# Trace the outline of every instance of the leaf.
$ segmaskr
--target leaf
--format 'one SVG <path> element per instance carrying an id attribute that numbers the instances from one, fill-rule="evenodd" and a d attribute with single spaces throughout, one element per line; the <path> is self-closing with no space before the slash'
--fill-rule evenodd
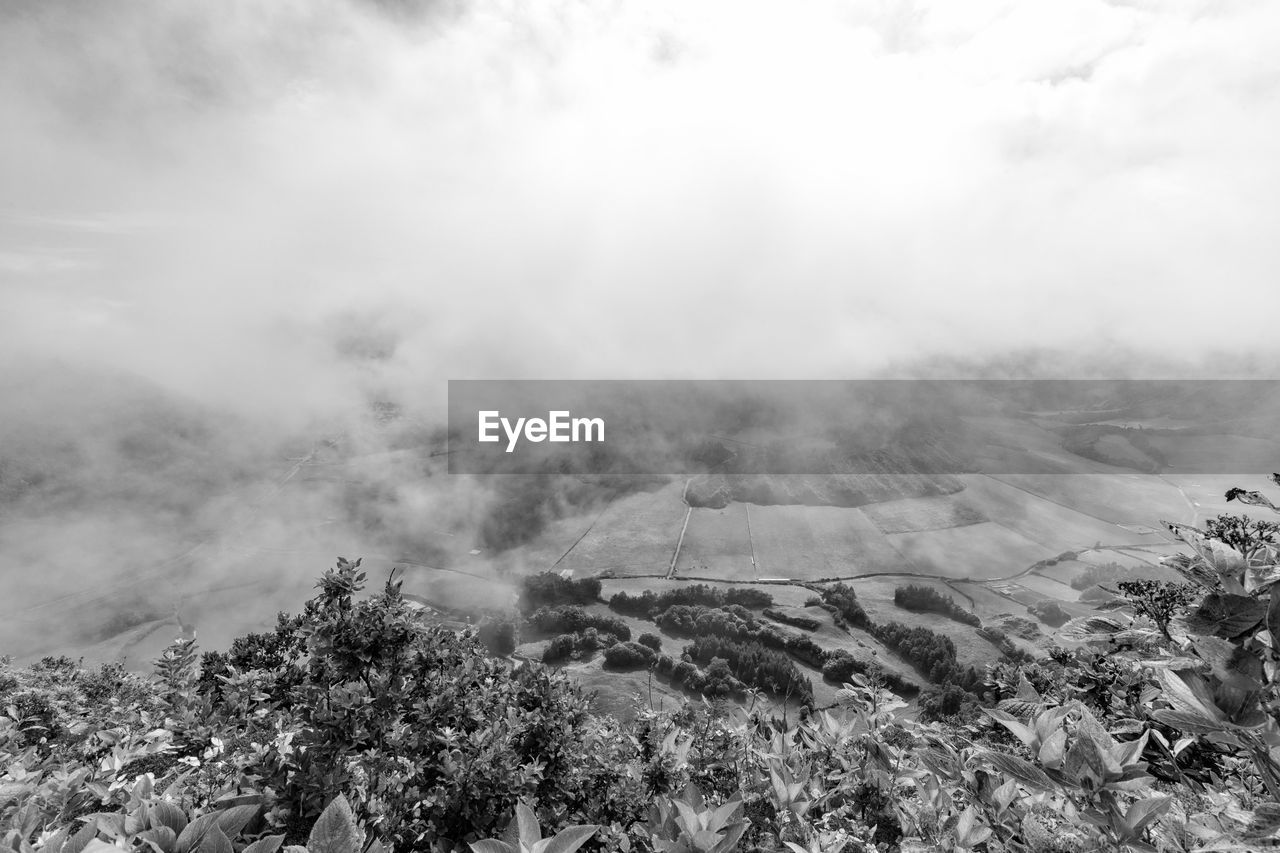
<path id="1" fill-rule="evenodd" d="M 175 853 L 187 853 L 196 848 L 204 836 L 216 823 L 218 816 L 218 812 L 209 812 L 189 822 L 179 835 L 175 845 Z"/>
<path id="2" fill-rule="evenodd" d="M 1143 731 L 1140 737 L 1132 741 L 1116 743 L 1110 750 L 1111 756 L 1118 766 L 1125 767 L 1139 761 L 1149 739 L 1150 731 Z"/>
<path id="3" fill-rule="evenodd" d="M 1185 542 L 1222 578 L 1234 578 L 1247 567 L 1245 558 L 1239 551 L 1222 541 L 1206 536 L 1202 531 L 1187 525 L 1169 522 L 1162 522 L 1175 536 Z"/>
<path id="4" fill-rule="evenodd" d="M 1128 625 L 1109 617 L 1101 616 L 1088 616 L 1070 620 L 1059 629 L 1059 636 L 1065 639 L 1078 642 L 1104 642 L 1127 630 Z"/>
<path id="5" fill-rule="evenodd" d="M 469 843 L 474 853 L 516 853 L 516 850 L 509 843 L 495 839 L 487 839 Z"/>
<path id="6" fill-rule="evenodd" d="M 1198 734 L 1210 734 L 1222 731 L 1225 727 L 1230 729 L 1231 725 L 1210 719 L 1201 715 L 1168 709 L 1151 712 L 1151 717 L 1156 720 L 1181 731 Z"/>
<path id="7" fill-rule="evenodd" d="M 161 851 L 169 851 L 175 848 L 177 836 L 173 829 L 167 826 L 158 826 L 138 834 L 138 838 L 152 845 L 154 849 Z"/>
<path id="8" fill-rule="evenodd" d="M 1094 790 L 1099 789 L 1108 777 L 1108 769 L 1098 746 L 1092 738 L 1085 736 L 1077 737 L 1064 758 L 1063 771 L 1068 777 L 1080 783 L 1090 783 L 1082 786 Z"/>
<path id="9" fill-rule="evenodd" d="M 1026 760 L 1003 753 L 988 751 L 983 756 L 998 770 L 1006 774 L 1030 788 L 1040 791 L 1052 791 L 1055 786 L 1052 780 L 1040 769 Z"/>
<path id="10" fill-rule="evenodd" d="M 971 847 L 984 842 L 991 834 L 991 830 L 987 827 L 976 822 L 977 812 L 971 804 L 960 814 L 956 830 L 958 843 L 964 847 Z"/>
<path id="11" fill-rule="evenodd" d="M 1210 591 L 1217 589 L 1220 581 L 1210 568 L 1199 557 L 1194 560 L 1183 554 L 1175 554 L 1160 558 L 1160 564 L 1175 571 L 1188 580 Z"/>
<path id="12" fill-rule="evenodd" d="M 718 832 L 728 824 L 742 809 L 742 800 L 736 796 L 713 811 L 707 820 L 706 824 L 709 829 Z M 796 788 L 803 788 L 799 784 Z"/>
<path id="13" fill-rule="evenodd" d="M 1059 729 L 1042 744 L 1037 759 L 1044 766 L 1050 769 L 1057 769 L 1061 767 L 1065 748 L 1067 735 L 1065 729 Z"/>
<path id="14" fill-rule="evenodd" d="M 282 844 L 285 836 L 282 834 L 265 837 L 254 842 L 243 849 L 240 853 L 276 853 Z"/>
<path id="15" fill-rule="evenodd" d="M 1125 823 L 1134 834 L 1138 833 L 1150 823 L 1170 808 L 1173 802 L 1172 797 L 1163 796 L 1144 799 L 1131 804 L 1125 816 Z"/>
<path id="16" fill-rule="evenodd" d="M 726 833 L 724 838 L 709 851 L 709 853 L 725 853 L 735 847 L 746 830 L 748 826 L 747 821 L 740 821 L 726 828 Z"/>
<path id="17" fill-rule="evenodd" d="M 197 849 L 199 853 L 234 853 L 234 849 L 229 839 L 219 826 L 215 824 L 202 838 Z"/>
<path id="18" fill-rule="evenodd" d="M 533 810 L 529 805 L 522 801 L 515 806 L 515 818 L 518 829 L 519 843 L 524 850 L 531 850 L 536 843 L 541 840 L 541 832 L 539 823 Z"/>
<path id="19" fill-rule="evenodd" d="M 1017 789 L 1016 782 L 1011 779 L 1001 785 L 992 792 L 990 798 L 991 803 L 996 806 L 997 813 L 1001 813 L 1006 810 L 1017 794 Z"/>
<path id="20" fill-rule="evenodd" d="M 237 837 L 250 820 L 259 812 L 260 806 L 256 804 L 235 806 L 213 813 L 216 818 L 216 824 L 229 839 Z"/>
<path id="21" fill-rule="evenodd" d="M 995 709 L 982 709 L 986 714 L 994 720 L 1004 726 L 1020 740 L 1024 746 L 1031 747 L 1037 740 L 1036 732 L 1006 712 Z"/>
<path id="22" fill-rule="evenodd" d="M 1275 584 L 1280 582 L 1280 565 L 1264 565 L 1260 566 L 1251 566 L 1245 571 L 1244 585 L 1246 593 L 1255 594 L 1268 589 Z"/>
<path id="23" fill-rule="evenodd" d="M 1222 713 L 1205 693 L 1192 687 L 1192 683 L 1179 674 L 1166 670 L 1157 670 L 1156 673 L 1163 689 L 1161 697 L 1170 703 L 1174 710 L 1214 720 L 1223 720 Z M 1191 676 L 1199 681 L 1199 676 Z"/>
<path id="24" fill-rule="evenodd" d="M 61 853 L 82 853 L 91 840 L 95 839 L 97 833 L 97 829 L 95 823 L 91 821 L 83 826 L 67 841 L 62 849 Z"/>
<path id="25" fill-rule="evenodd" d="M 344 795 L 339 794 L 324 809 L 309 834 L 307 845 L 308 853 L 358 853 L 363 846 L 364 834 L 357 824 L 350 806 Z"/>
<path id="26" fill-rule="evenodd" d="M 585 825 L 566 828 L 558 833 L 540 853 L 573 853 L 593 835 L 598 831 L 599 827 L 595 825 Z"/>
<path id="27" fill-rule="evenodd" d="M 1266 624 L 1274 643 L 1280 638 L 1280 591 L 1274 590 L 1270 596 L 1266 616 Z"/>
<path id="28" fill-rule="evenodd" d="M 119 853 L 119 848 L 105 842 L 100 839 L 94 838 L 82 849 L 81 853 Z"/>
<path id="29" fill-rule="evenodd" d="M 1261 602 L 1249 596 L 1226 593 L 1211 593 L 1205 597 L 1199 608 L 1187 618 L 1188 629 L 1195 633 L 1212 635 L 1227 639 L 1233 639 L 1257 626 L 1267 613 L 1267 609 Z"/>
<path id="30" fill-rule="evenodd" d="M 1251 822 L 1248 829 L 1249 834 L 1254 836 L 1269 835 L 1280 828 L 1280 803 L 1270 802 L 1264 802 L 1256 804 Z"/>
<path id="31" fill-rule="evenodd" d="M 37 850 L 37 853 L 59 853 L 63 845 L 70 833 L 70 826 L 64 826 L 47 839 Z"/>
<path id="32" fill-rule="evenodd" d="M 151 827 L 166 826 L 177 834 L 181 834 L 188 824 L 188 818 L 181 808 L 172 803 L 165 801 L 158 801 L 151 804 L 148 811 L 149 823 Z"/>

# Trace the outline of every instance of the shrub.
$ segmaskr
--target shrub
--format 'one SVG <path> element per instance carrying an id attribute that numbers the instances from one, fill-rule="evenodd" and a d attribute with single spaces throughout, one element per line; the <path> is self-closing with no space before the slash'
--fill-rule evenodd
<path id="1" fill-rule="evenodd" d="M 811 617 L 792 615 L 787 614 L 781 611 L 771 608 L 766 608 L 763 612 L 766 617 L 790 626 L 799 628 L 808 631 L 815 631 L 821 625 L 820 621 Z"/>
<path id="2" fill-rule="evenodd" d="M 660 637 L 652 633 L 643 633 L 638 637 L 638 642 L 657 652 L 661 651 L 662 642 Z"/>
<path id="3" fill-rule="evenodd" d="M 555 607 L 561 605 L 582 605 L 594 603 L 600 599 L 601 581 L 597 578 L 570 579 L 551 572 L 522 577 L 520 595 L 520 605 L 523 612 L 530 613 L 542 607 Z"/>
<path id="4" fill-rule="evenodd" d="M 614 644 L 605 650 L 604 655 L 606 665 L 619 669 L 629 669 L 646 666 L 655 660 L 656 654 L 652 648 L 637 642 L 620 642 Z"/>
<path id="5" fill-rule="evenodd" d="M 910 585 L 895 588 L 894 603 L 899 607 L 918 612 L 933 612 L 942 614 L 956 621 L 976 627 L 981 625 L 980 619 L 973 613 L 957 605 L 951 596 L 943 595 L 933 588 L 919 585 Z"/>
<path id="6" fill-rule="evenodd" d="M 825 588 L 822 594 L 823 601 L 834 608 L 837 621 L 842 627 L 849 625 L 864 629 L 870 626 L 871 622 L 857 598 L 853 588 L 843 583 L 834 583 Z"/>
<path id="7" fill-rule="evenodd" d="M 629 627 L 619 619 L 607 616 L 597 616 L 576 605 L 564 605 L 550 608 L 540 608 L 529 617 L 529 622 L 539 631 L 545 634 L 578 633 L 594 627 L 597 631 L 611 634 L 622 640 L 630 640 L 631 636 Z"/>
<path id="8" fill-rule="evenodd" d="M 621 613 L 650 619 L 673 606 L 699 606 L 715 608 L 735 605 L 753 609 L 768 607 L 773 604 L 772 596 L 761 590 L 740 586 L 728 588 L 713 587 L 705 584 L 697 583 L 657 593 L 648 590 L 634 597 L 622 591 L 609 598 L 609 607 Z"/>
<path id="9" fill-rule="evenodd" d="M 492 654 L 502 657 L 508 656 L 514 652 L 519 642 L 518 627 L 514 621 L 504 619 L 483 622 L 479 627 L 478 635 L 480 640 Z"/>

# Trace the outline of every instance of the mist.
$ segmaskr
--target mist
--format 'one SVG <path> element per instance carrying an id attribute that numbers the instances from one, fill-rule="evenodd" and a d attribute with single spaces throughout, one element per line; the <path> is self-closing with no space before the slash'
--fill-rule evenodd
<path id="1" fill-rule="evenodd" d="M 864 2 L 446 3 L 234 0 L 218 4 L 46 0 L 5 4 L 0 13 L 0 385 L 6 402 L 0 414 L 0 565 L 17 609 L 71 583 L 100 585 L 197 548 L 183 571 L 211 582 L 277 576 L 283 602 L 339 552 L 438 560 L 496 499 L 482 484 L 449 480 L 434 461 L 448 378 L 852 378 L 878 376 L 1274 376 L 1280 129 L 1280 8 L 1269 2 Z M 319 476 L 327 439 L 340 440 L 344 463 L 330 481 Z M 316 449 L 303 490 L 288 472 Z"/>

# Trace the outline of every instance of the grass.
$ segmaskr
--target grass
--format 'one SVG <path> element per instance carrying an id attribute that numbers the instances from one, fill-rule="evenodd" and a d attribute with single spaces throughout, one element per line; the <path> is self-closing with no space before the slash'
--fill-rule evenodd
<path id="1" fill-rule="evenodd" d="M 676 568 L 678 574 L 739 580 L 752 580 L 759 577 L 752 564 L 751 543 L 748 537 L 745 504 L 731 504 L 723 509 L 694 507 Z"/>
<path id="2" fill-rule="evenodd" d="M 896 534 L 888 537 L 897 549 L 920 571 L 943 577 L 976 579 L 1007 576 L 1049 556 L 1045 548 L 1005 526 L 992 522 L 920 533 Z"/>

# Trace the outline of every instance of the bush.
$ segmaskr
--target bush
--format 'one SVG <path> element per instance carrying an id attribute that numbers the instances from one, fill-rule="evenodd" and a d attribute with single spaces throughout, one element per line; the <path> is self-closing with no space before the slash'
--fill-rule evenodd
<path id="1" fill-rule="evenodd" d="M 714 658 L 723 658 L 734 676 L 746 685 L 760 688 L 777 696 L 787 696 L 807 706 L 813 702 L 812 686 L 786 654 L 767 648 L 756 641 L 739 642 L 716 636 L 698 637 L 685 651 L 696 663 L 709 664 Z"/>
<path id="2" fill-rule="evenodd" d="M 548 572 L 524 577 L 521 582 L 520 605 L 524 612 L 529 613 L 541 607 L 553 607 L 561 605 L 582 605 L 594 603 L 600 599 L 601 581 L 596 578 L 585 578 L 578 580 L 565 578 L 555 573 Z"/>
<path id="3" fill-rule="evenodd" d="M 637 642 L 618 642 L 606 649 L 604 655 L 606 665 L 619 669 L 630 669 L 647 666 L 656 659 L 656 654 L 652 648 Z"/>
<path id="4" fill-rule="evenodd" d="M 660 637 L 651 633 L 643 633 L 638 637 L 638 642 L 657 652 L 661 651 L 662 641 Z"/>
<path id="5" fill-rule="evenodd" d="M 853 588 L 843 583 L 835 583 L 825 588 L 822 594 L 823 601 L 830 606 L 836 608 L 834 613 L 838 624 L 842 627 L 851 625 L 863 629 L 868 628 L 872 623 L 857 599 L 856 594 Z"/>
<path id="6" fill-rule="evenodd" d="M 651 619 L 674 605 L 699 606 L 715 608 L 735 605 L 755 609 L 770 607 L 773 603 L 772 596 L 763 591 L 748 587 L 720 588 L 698 583 L 656 593 L 648 590 L 634 597 L 622 591 L 609 598 L 609 606 L 620 613 Z"/>
<path id="7" fill-rule="evenodd" d="M 631 636 L 629 627 L 619 619 L 607 616 L 597 616 L 576 605 L 566 605 L 550 608 L 541 608 L 530 616 L 529 621 L 537 630 L 545 634 L 578 633 L 594 627 L 598 632 L 609 633 L 622 640 L 630 640 Z"/>
<path id="8" fill-rule="evenodd" d="M 814 631 L 822 625 L 820 621 L 811 617 L 790 615 L 778 610 L 771 608 L 767 608 L 763 612 L 766 617 L 787 625 L 809 631 Z"/>
<path id="9" fill-rule="evenodd" d="M 573 634 L 561 634 L 556 637 L 545 647 L 542 657 L 543 663 L 550 664 L 557 663 L 569 659 L 577 650 L 579 635 Z"/>
<path id="10" fill-rule="evenodd" d="M 508 620 L 486 621 L 480 625 L 478 635 L 481 641 L 492 654 L 501 657 L 506 657 L 514 652 L 519 642 L 518 628 L 515 622 Z"/>
<path id="11" fill-rule="evenodd" d="M 910 585 L 895 588 L 894 602 L 897 606 L 916 612 L 932 612 L 939 613 L 959 622 L 977 627 L 981 625 L 980 619 L 973 613 L 957 605 L 951 596 L 944 595 L 930 587 L 918 585 Z"/>

